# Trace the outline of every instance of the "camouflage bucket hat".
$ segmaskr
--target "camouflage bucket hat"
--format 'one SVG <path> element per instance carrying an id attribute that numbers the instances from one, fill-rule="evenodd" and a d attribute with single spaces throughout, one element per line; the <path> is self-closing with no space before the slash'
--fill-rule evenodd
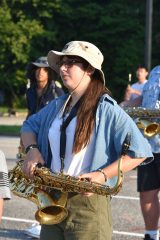
<path id="1" fill-rule="evenodd" d="M 102 65 L 104 58 L 100 50 L 94 45 L 88 42 L 82 41 L 72 41 L 66 44 L 61 52 L 55 51 L 53 50 L 49 51 L 48 56 L 48 62 L 49 66 L 53 69 L 58 73 L 59 73 L 59 64 L 61 56 L 72 56 L 72 55 L 81 57 L 87 61 L 90 65 L 99 71 L 101 78 L 101 79 L 105 85 L 105 79 L 104 74 L 102 70 Z"/>

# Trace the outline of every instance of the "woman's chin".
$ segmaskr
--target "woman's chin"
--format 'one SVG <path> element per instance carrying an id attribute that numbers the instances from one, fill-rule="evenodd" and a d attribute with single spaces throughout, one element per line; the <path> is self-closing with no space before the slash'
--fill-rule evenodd
<path id="1" fill-rule="evenodd" d="M 73 90 L 71 86 L 65 82 L 63 80 L 63 84 L 68 90 L 70 92 Z"/>

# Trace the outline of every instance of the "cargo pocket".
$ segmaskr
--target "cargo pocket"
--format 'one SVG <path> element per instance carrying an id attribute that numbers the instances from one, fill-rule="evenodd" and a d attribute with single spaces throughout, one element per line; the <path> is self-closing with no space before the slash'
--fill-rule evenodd
<path id="1" fill-rule="evenodd" d="M 93 212 L 96 212 L 98 207 L 97 204 L 98 206 L 98 195 L 96 194 L 94 194 L 89 197 L 84 196 L 85 200 L 86 206 L 88 209 L 89 210 Z"/>

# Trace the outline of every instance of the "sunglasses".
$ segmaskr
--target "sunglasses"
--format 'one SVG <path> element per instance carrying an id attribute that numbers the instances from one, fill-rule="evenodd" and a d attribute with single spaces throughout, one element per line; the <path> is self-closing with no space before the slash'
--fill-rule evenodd
<path id="1" fill-rule="evenodd" d="M 66 67 L 70 68 L 71 67 L 75 64 L 80 63 L 84 63 L 80 60 L 76 59 L 68 59 L 66 60 L 61 60 L 58 65 L 60 67 L 63 65 Z"/>

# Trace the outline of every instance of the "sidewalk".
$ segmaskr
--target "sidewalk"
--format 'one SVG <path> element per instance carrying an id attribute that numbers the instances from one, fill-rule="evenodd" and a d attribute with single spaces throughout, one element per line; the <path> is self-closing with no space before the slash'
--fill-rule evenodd
<path id="1" fill-rule="evenodd" d="M 23 115 L 21 116 L 13 116 L 7 117 L 9 116 L 4 116 L 0 117 L 0 125 L 15 125 L 19 126 L 22 125 L 22 124 L 26 117 L 27 116 Z"/>

